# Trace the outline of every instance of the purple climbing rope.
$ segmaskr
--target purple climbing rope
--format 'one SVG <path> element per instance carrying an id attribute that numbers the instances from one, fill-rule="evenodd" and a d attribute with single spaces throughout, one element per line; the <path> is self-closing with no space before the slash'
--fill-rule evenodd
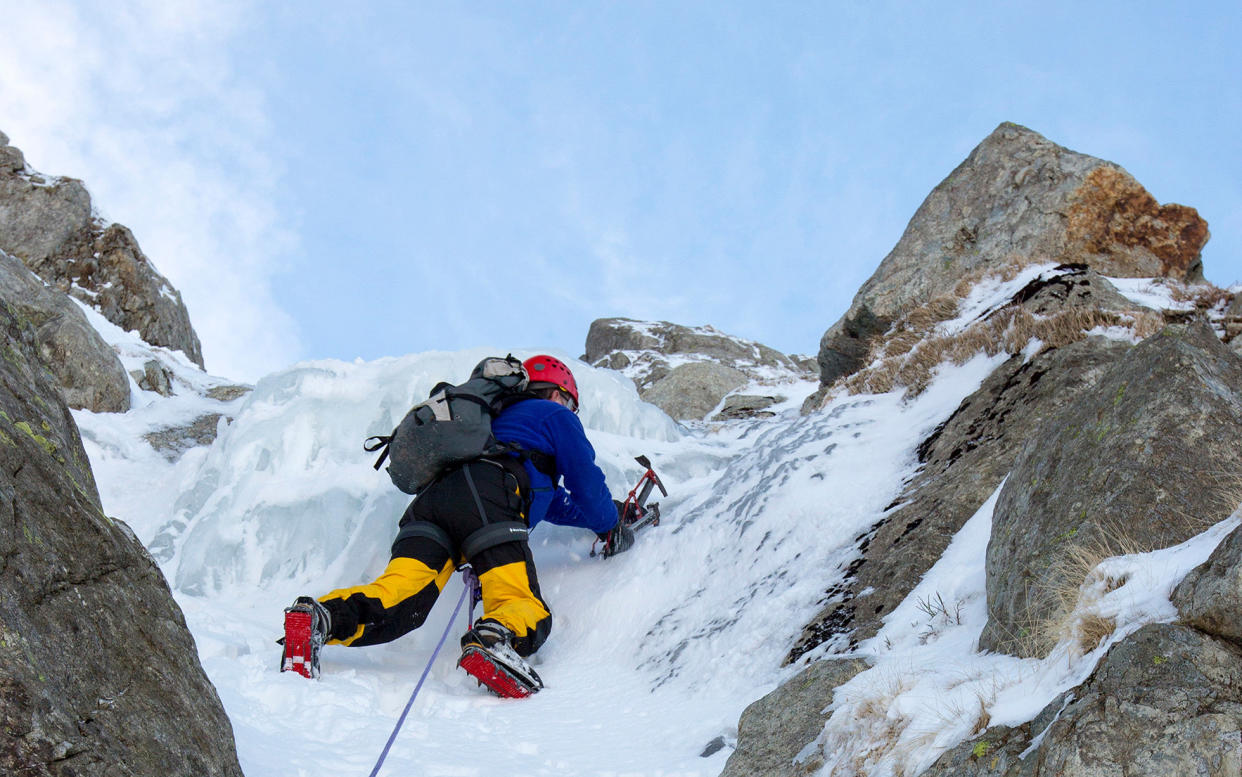
<path id="1" fill-rule="evenodd" d="M 460 570 L 463 576 L 463 581 L 471 593 L 469 610 L 467 614 L 467 618 L 466 629 L 469 630 L 473 625 L 473 615 L 476 608 L 482 598 L 481 585 L 477 576 L 471 566 L 467 564 L 462 566 Z"/>
<path id="2" fill-rule="evenodd" d="M 466 579 L 466 584 L 453 612 L 449 619 L 444 631 L 403 711 L 402 712 L 369 777 L 377 776 L 404 722 L 440 651 L 465 600 L 468 591 L 473 594 L 474 588 L 469 584 L 473 573 Z"/>

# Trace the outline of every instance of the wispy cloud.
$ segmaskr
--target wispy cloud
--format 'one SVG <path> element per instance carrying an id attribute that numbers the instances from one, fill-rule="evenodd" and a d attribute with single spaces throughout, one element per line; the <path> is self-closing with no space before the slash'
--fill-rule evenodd
<path id="1" fill-rule="evenodd" d="M 95 6 L 52 0 L 32 3 L 0 1 L 0 15 L 6 20 L 5 46 L 0 47 L 0 126 L 25 153 L 30 164 L 45 173 L 84 179 L 102 216 L 129 225 L 153 263 L 182 293 L 202 343 L 210 372 L 250 380 L 299 356 L 300 346 L 296 325 L 271 297 L 271 279 L 296 246 L 296 237 L 273 203 L 282 169 L 266 149 L 274 145 L 263 93 L 247 84 L 246 54 L 239 49 L 249 10 L 238 3 L 197 0 L 172 4 L 155 0 L 127 0 Z"/>

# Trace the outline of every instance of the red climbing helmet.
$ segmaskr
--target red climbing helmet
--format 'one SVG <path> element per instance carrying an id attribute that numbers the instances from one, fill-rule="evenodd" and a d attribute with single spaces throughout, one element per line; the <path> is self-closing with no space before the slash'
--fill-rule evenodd
<path id="1" fill-rule="evenodd" d="M 523 364 L 530 379 L 530 388 L 535 389 L 554 387 L 565 393 L 572 399 L 573 405 L 571 409 L 576 413 L 579 402 L 578 388 L 572 373 L 564 363 L 554 357 L 546 355 L 537 355 L 526 360 Z"/>

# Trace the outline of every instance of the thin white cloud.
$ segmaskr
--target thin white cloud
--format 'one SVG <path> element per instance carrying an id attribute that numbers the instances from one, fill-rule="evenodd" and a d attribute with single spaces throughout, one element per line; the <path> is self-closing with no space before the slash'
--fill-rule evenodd
<path id="1" fill-rule="evenodd" d="M 262 92 L 249 84 L 238 42 L 249 14 L 245 5 L 207 0 L 172 3 L 155 0 L 127 0 L 94 6 L 54 0 L 31 3 L 0 0 L 0 18 L 5 18 L 5 46 L 0 47 L 0 127 L 25 154 L 29 163 L 46 174 L 83 178 L 101 215 L 131 227 L 151 261 L 183 294 L 211 373 L 251 380 L 298 357 L 300 347 L 296 324 L 272 299 L 271 280 L 297 240 L 274 204 L 281 166 L 266 150 L 275 146 Z"/>

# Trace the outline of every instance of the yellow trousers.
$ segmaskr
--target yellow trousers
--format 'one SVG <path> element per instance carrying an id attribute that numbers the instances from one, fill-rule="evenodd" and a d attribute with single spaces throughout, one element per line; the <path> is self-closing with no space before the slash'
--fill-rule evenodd
<path id="1" fill-rule="evenodd" d="M 391 641 L 421 626 L 456 567 L 465 560 L 473 567 L 482 588 L 483 619 L 498 622 L 515 634 L 515 648 L 520 655 L 530 655 L 546 640 L 551 626 L 551 614 L 540 594 L 534 564 L 526 539 L 492 544 L 463 559 L 462 547 L 471 547 L 467 540 L 481 528 L 501 522 L 524 523 L 524 472 L 486 462 L 470 463 L 427 488 L 407 508 L 400 525 L 405 528 L 413 521 L 429 531 L 413 534 L 402 530 L 392 548 L 392 557 L 383 573 L 371 583 L 332 591 L 319 598 L 331 614 L 332 628 L 328 643 L 362 647 Z"/>

